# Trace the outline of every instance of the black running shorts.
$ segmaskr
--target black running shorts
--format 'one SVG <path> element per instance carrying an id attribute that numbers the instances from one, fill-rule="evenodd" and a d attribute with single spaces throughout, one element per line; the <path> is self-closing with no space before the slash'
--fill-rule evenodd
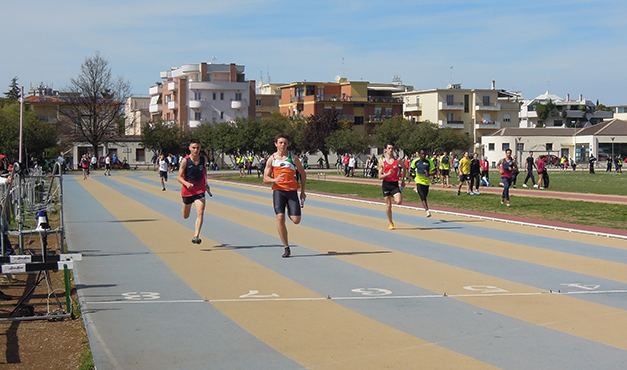
<path id="1" fill-rule="evenodd" d="M 382 184 L 383 197 L 393 196 L 397 193 L 400 193 L 400 190 L 398 181 L 394 182 L 387 181 L 383 181 Z"/>
<path id="2" fill-rule="evenodd" d="M 420 184 L 416 184 L 417 188 L 417 191 L 419 195 L 421 200 L 424 201 L 427 199 L 427 196 L 429 192 L 429 186 L 427 185 Z"/>
<path id="3" fill-rule="evenodd" d="M 277 190 L 273 190 L 273 203 L 275 214 L 285 214 L 285 209 L 287 206 L 288 214 L 291 216 L 301 216 L 301 208 L 299 203 L 298 194 L 296 190 L 291 191 Z"/>
<path id="4" fill-rule="evenodd" d="M 193 204 L 196 200 L 203 199 L 204 201 L 205 196 L 205 192 L 203 192 L 192 196 L 182 197 L 183 201 L 184 204 L 188 205 Z"/>

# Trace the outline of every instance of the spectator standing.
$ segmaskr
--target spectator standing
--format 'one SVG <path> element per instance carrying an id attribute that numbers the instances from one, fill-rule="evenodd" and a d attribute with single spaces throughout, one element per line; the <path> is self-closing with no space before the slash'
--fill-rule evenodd
<path id="1" fill-rule="evenodd" d="M 618 155 L 616 156 L 615 157 L 615 168 L 617 173 L 622 173 L 622 168 L 623 162 L 621 156 L 622 155 Z"/>
<path id="2" fill-rule="evenodd" d="M 458 168 L 459 174 L 459 182 L 457 194 L 459 197 L 463 184 L 466 183 L 467 187 L 467 194 L 468 196 L 472 195 L 471 190 L 471 186 L 470 182 L 471 180 L 470 173 L 470 169 L 471 161 L 469 157 L 469 152 L 465 151 L 463 157 L 459 162 Z"/>
<path id="3" fill-rule="evenodd" d="M 451 158 L 445 150 L 442 156 L 441 155 L 439 161 L 440 175 L 442 183 L 442 187 L 444 188 L 445 187 L 450 188 L 451 186 L 449 182 L 449 175 Z"/>
<path id="4" fill-rule="evenodd" d="M 348 154 L 345 154 L 342 159 L 342 163 L 344 167 L 344 176 L 348 177 L 349 173 L 349 162 L 350 158 L 349 158 Z"/>
<path id="5" fill-rule="evenodd" d="M 349 169 L 349 175 L 352 177 L 354 177 L 355 164 L 356 160 L 353 154 L 352 153 L 349 157 L 348 167 Z"/>
<path id="6" fill-rule="evenodd" d="M 484 159 L 480 161 L 481 173 L 482 183 L 483 185 L 488 187 L 490 186 L 489 179 L 489 164 L 488 157 L 484 157 Z"/>
<path id="7" fill-rule="evenodd" d="M 500 171 L 501 175 L 501 180 L 504 186 L 501 198 L 501 204 L 503 204 L 506 200 L 508 208 L 510 205 L 509 192 L 510 184 L 512 181 L 514 171 L 517 170 L 517 166 L 516 161 L 511 155 L 512 152 L 511 149 L 507 149 L 505 153 L 506 153 L 506 157 L 500 160 L 497 165 Z"/>
<path id="8" fill-rule="evenodd" d="M 612 168 L 612 156 L 610 155 L 608 155 L 606 161 L 607 159 L 607 165 L 606 172 L 610 172 L 611 174 Z"/>
<path id="9" fill-rule="evenodd" d="M 459 164 L 460 160 L 459 160 L 457 155 L 454 155 L 453 159 L 453 163 L 454 169 L 456 176 L 459 176 Z"/>
<path id="10" fill-rule="evenodd" d="M 534 188 L 537 188 L 538 186 L 535 181 L 535 178 L 533 173 L 535 166 L 533 155 L 533 152 L 530 151 L 528 157 L 527 157 L 525 162 L 527 173 L 523 186 L 524 188 L 528 188 L 527 183 L 527 182 L 530 178 Z"/>
<path id="11" fill-rule="evenodd" d="M 91 157 L 91 163 L 90 163 L 93 170 L 97 170 L 98 167 L 97 162 L 98 164 L 98 159 L 95 154 Z"/>
<path id="12" fill-rule="evenodd" d="M 595 158 L 593 154 L 591 154 L 589 158 L 589 173 L 591 174 L 595 174 L 595 168 L 594 170 L 595 163 L 597 159 Z"/>
<path id="13" fill-rule="evenodd" d="M 474 188 L 474 194 L 478 195 L 480 194 L 479 189 L 481 181 L 481 166 L 480 161 L 478 158 L 478 153 L 474 153 L 471 161 L 470 170 L 471 184 L 470 188 L 470 192 L 473 193 L 473 186 Z"/>
<path id="14" fill-rule="evenodd" d="M 111 176 L 110 172 L 111 168 L 111 159 L 110 154 L 107 154 L 106 158 L 105 156 L 105 168 L 104 175 L 107 176 Z"/>

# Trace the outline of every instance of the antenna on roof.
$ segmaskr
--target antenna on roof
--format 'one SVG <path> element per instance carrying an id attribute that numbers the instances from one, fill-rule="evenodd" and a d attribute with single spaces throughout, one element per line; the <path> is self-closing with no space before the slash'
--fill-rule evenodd
<path id="1" fill-rule="evenodd" d="M 550 79 L 548 79 L 546 80 L 547 84 L 547 96 L 550 91 Z"/>
<path id="2" fill-rule="evenodd" d="M 211 57 L 212 63 L 217 60 L 217 56 L 213 56 Z"/>

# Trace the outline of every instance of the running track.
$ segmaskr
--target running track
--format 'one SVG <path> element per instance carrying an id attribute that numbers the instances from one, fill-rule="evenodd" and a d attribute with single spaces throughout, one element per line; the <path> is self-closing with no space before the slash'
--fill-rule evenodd
<path id="1" fill-rule="evenodd" d="M 213 196 L 207 203 L 201 246 L 190 243 L 194 219 L 182 220 L 179 186 L 172 179 L 163 193 L 155 173 L 128 172 L 106 177 L 96 174 L 84 182 L 80 176 L 64 176 L 64 203 L 69 248 L 85 257 L 74 265 L 77 289 L 97 369 L 615 369 L 624 368 L 627 358 L 627 243 L 622 239 L 543 229 L 441 213 L 427 220 L 423 211 L 401 208 L 393 210 L 397 229 L 389 232 L 383 206 L 309 194 L 301 225 L 288 225 L 293 257 L 283 260 L 268 189 L 212 181 Z"/>

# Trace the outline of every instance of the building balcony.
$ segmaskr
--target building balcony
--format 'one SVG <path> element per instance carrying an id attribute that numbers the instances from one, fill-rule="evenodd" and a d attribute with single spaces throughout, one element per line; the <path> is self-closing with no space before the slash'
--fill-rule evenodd
<path id="1" fill-rule="evenodd" d="M 368 102 L 373 103 L 402 103 L 403 99 L 398 97 L 382 96 L 369 96 L 368 98 Z"/>
<path id="2" fill-rule="evenodd" d="M 178 109 L 176 102 L 177 101 L 169 101 L 167 104 L 167 108 L 170 110 L 174 110 Z"/>
<path id="3" fill-rule="evenodd" d="M 231 103 L 231 109 L 235 110 L 244 108 L 247 106 L 247 102 L 246 99 L 242 99 L 244 100 L 232 100 Z"/>
<path id="4" fill-rule="evenodd" d="M 463 129 L 464 129 L 464 122 L 462 121 L 455 121 L 439 120 L 439 124 L 441 128 Z"/>
<path id="5" fill-rule="evenodd" d="M 169 91 L 176 91 L 178 88 L 178 84 L 174 81 L 170 81 L 169 83 L 168 81 L 167 87 Z"/>
<path id="6" fill-rule="evenodd" d="M 190 100 L 189 103 L 189 107 L 192 109 L 202 109 L 207 105 L 206 100 L 207 99 L 200 99 L 198 100 Z"/>
<path id="7" fill-rule="evenodd" d="M 303 97 L 298 97 L 294 96 L 296 97 L 290 97 L 290 103 L 301 103 L 305 100 L 304 99 Z"/>
<path id="8" fill-rule="evenodd" d="M 344 101 L 349 102 L 353 100 L 352 96 L 344 95 L 333 94 L 329 95 L 315 95 L 315 101 L 318 102 L 339 102 Z"/>
<path id="9" fill-rule="evenodd" d="M 484 120 L 480 121 L 476 121 L 476 128 L 478 129 L 497 130 L 501 128 L 501 122 L 499 121 L 493 121 Z"/>
<path id="10" fill-rule="evenodd" d="M 500 111 L 501 109 L 501 104 L 499 103 L 490 103 L 489 105 L 485 105 L 482 103 L 478 103 L 480 104 L 476 104 L 475 109 L 477 111 Z"/>
<path id="11" fill-rule="evenodd" d="M 152 114 L 158 113 L 163 111 L 163 105 L 161 104 L 152 104 L 154 105 L 149 105 L 149 112 Z"/>
<path id="12" fill-rule="evenodd" d="M 353 115 L 338 115 L 337 119 L 339 120 L 337 121 L 345 121 L 354 122 L 355 120 L 355 116 Z"/>
<path id="13" fill-rule="evenodd" d="M 189 127 L 191 128 L 195 128 L 207 122 L 205 118 L 201 118 L 200 120 L 190 120 L 189 123 Z"/>
<path id="14" fill-rule="evenodd" d="M 366 118 L 368 123 L 369 122 L 379 122 L 388 119 L 390 119 L 394 116 L 390 115 L 380 114 L 376 114 L 374 115 L 368 115 Z"/>
<path id="15" fill-rule="evenodd" d="M 584 112 L 580 110 L 567 110 L 567 118 L 582 118 Z"/>
<path id="16" fill-rule="evenodd" d="M 149 94 L 150 96 L 159 95 L 162 93 L 162 85 L 156 85 L 158 86 L 153 86 L 149 88 Z"/>
<path id="17" fill-rule="evenodd" d="M 464 104 L 461 102 L 454 102 L 451 104 L 446 103 L 448 102 L 439 102 L 439 110 L 463 110 L 464 108 Z"/>
<path id="18" fill-rule="evenodd" d="M 422 111 L 422 105 L 419 103 L 408 103 L 404 105 L 405 112 L 413 112 Z"/>

